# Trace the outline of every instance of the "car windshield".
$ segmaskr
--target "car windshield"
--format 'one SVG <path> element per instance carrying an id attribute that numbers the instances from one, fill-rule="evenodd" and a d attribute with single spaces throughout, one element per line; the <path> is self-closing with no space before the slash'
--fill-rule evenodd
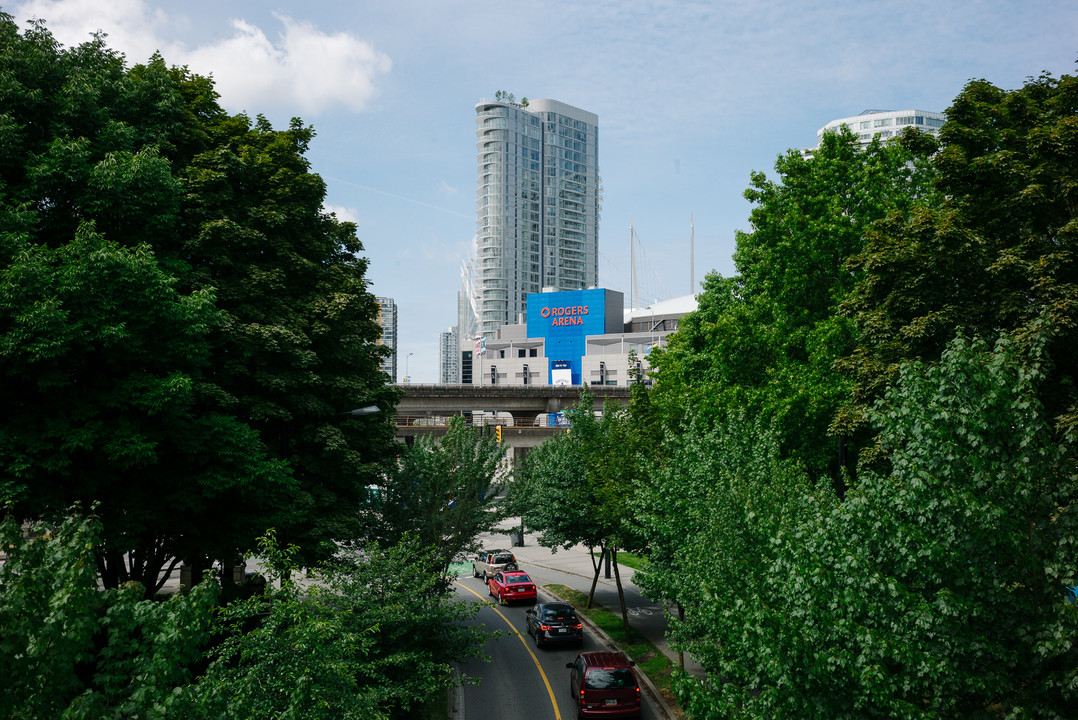
<path id="1" fill-rule="evenodd" d="M 623 689 L 635 686 L 633 674 L 628 668 L 595 668 L 586 673 L 585 685 L 586 689 L 601 690 Z"/>
<path id="2" fill-rule="evenodd" d="M 575 613 L 570 609 L 548 609 L 543 612 L 543 620 L 550 621 L 558 620 L 575 621 L 576 619 Z"/>
<path id="3" fill-rule="evenodd" d="M 503 564 L 507 563 L 514 562 L 513 556 L 509 555 L 500 555 L 494 557 L 494 564 Z"/>
<path id="4" fill-rule="evenodd" d="M 506 582 L 510 584 L 531 583 L 530 577 L 525 574 L 523 575 L 512 575 L 506 577 Z"/>

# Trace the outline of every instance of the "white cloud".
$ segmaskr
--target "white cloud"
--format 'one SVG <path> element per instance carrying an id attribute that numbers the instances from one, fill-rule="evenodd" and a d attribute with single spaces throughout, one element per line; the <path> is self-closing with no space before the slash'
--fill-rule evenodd
<path id="1" fill-rule="evenodd" d="M 182 61 L 194 71 L 205 74 L 212 73 L 224 105 L 254 113 L 269 107 L 280 109 L 293 108 L 299 113 L 316 115 L 339 106 L 358 112 L 365 110 L 377 93 L 376 80 L 391 69 L 390 58 L 369 44 L 347 33 L 325 34 L 309 23 L 296 21 L 281 15 L 275 15 L 285 28 L 277 43 L 272 42 L 261 29 L 242 20 L 232 20 L 234 34 L 225 40 L 192 50 Z"/>
<path id="2" fill-rule="evenodd" d="M 391 58 L 349 32 L 325 33 L 310 23 L 274 13 L 283 28 L 274 40 L 261 28 L 243 19 L 233 19 L 225 38 L 191 48 L 170 34 L 192 26 L 180 9 L 170 13 L 149 7 L 145 0 L 29 0 L 16 8 L 14 14 L 23 21 L 38 17 L 61 43 L 71 46 L 88 40 L 93 32 L 106 32 L 108 47 L 124 54 L 129 65 L 145 61 L 159 49 L 168 65 L 186 65 L 197 74 L 212 75 L 223 106 L 232 111 L 269 114 L 314 115 L 341 108 L 359 113 L 367 109 L 378 92 L 378 80 L 392 69 Z"/>
<path id="3" fill-rule="evenodd" d="M 67 46 L 74 46 L 90 40 L 93 33 L 100 31 L 107 34 L 106 43 L 112 49 L 124 54 L 129 65 L 144 62 L 157 50 L 169 44 L 161 41 L 158 36 L 159 29 L 168 25 L 168 18 L 162 10 L 150 8 L 143 0 L 111 0 L 104 2 L 97 0 L 29 0 L 15 7 L 12 14 L 23 22 L 32 19 L 44 20 L 47 28 L 59 42 Z"/>
<path id="4" fill-rule="evenodd" d="M 339 221 L 358 223 L 358 214 L 351 208 L 335 205 L 323 205 L 323 211 L 325 212 L 334 214 Z"/>

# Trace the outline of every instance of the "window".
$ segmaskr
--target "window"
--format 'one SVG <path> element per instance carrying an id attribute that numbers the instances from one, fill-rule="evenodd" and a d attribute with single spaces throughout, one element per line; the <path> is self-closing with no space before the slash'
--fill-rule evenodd
<path id="1" fill-rule="evenodd" d="M 517 356 L 518 358 L 522 358 L 526 357 L 526 350 L 522 348 L 519 348 L 517 352 Z"/>
<path id="2" fill-rule="evenodd" d="M 496 386 L 497 382 L 497 373 L 496 366 L 492 365 L 490 369 L 491 384 Z"/>
<path id="3" fill-rule="evenodd" d="M 537 348 L 530 348 L 529 351 L 529 356 L 532 357 L 537 357 Z"/>
<path id="4" fill-rule="evenodd" d="M 524 364 L 522 370 L 523 368 L 523 384 L 528 386 L 529 382 L 529 368 L 527 364 Z"/>
<path id="5" fill-rule="evenodd" d="M 874 122 L 874 127 L 878 128 L 879 127 L 887 127 L 892 125 L 892 118 L 884 118 L 882 119 L 876 119 Z"/>

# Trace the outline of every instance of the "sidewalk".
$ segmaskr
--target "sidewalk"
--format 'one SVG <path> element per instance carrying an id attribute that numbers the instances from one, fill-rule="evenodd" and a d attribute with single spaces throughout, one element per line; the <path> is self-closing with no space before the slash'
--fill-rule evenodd
<path id="1" fill-rule="evenodd" d="M 514 553 L 522 570 L 528 571 L 539 568 L 559 574 L 558 582 L 585 594 L 589 594 L 594 574 L 594 568 L 587 546 L 578 546 L 565 550 L 554 551 L 539 545 L 535 534 L 525 533 L 523 547 L 512 545 L 519 536 L 520 519 L 509 519 L 499 527 L 504 532 L 487 535 L 481 538 L 486 548 L 505 548 Z M 668 608 L 647 598 L 639 587 L 631 581 L 636 570 L 618 563 L 618 569 L 629 615 L 629 626 L 654 645 L 677 666 L 679 656 L 672 650 L 666 637 L 667 625 L 667 612 L 676 612 L 676 608 Z M 620 608 L 614 571 L 611 565 L 611 577 L 607 579 L 603 567 L 596 585 L 594 601 L 616 613 L 620 613 Z M 702 679 L 707 677 L 702 666 L 685 653 L 683 659 L 686 671 Z"/>

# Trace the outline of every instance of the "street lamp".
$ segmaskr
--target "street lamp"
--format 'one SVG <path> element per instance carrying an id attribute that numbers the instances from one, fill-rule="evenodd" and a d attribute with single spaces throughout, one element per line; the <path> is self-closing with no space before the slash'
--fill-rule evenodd
<path id="1" fill-rule="evenodd" d="M 338 415 L 361 416 L 373 414 L 381 412 L 381 409 L 375 405 L 371 405 L 351 410 L 346 412 L 338 413 Z"/>
<path id="2" fill-rule="evenodd" d="M 653 346 L 657 344 L 657 340 L 654 335 L 657 324 L 655 321 L 655 312 L 652 306 L 649 305 L 643 308 L 651 313 L 651 323 L 649 331 L 649 334 L 652 335 L 652 344 Z"/>
<path id="3" fill-rule="evenodd" d="M 410 357 L 415 353 L 409 352 L 406 357 L 405 364 L 405 368 L 404 383 L 409 383 L 410 381 L 408 370 L 409 361 Z"/>

